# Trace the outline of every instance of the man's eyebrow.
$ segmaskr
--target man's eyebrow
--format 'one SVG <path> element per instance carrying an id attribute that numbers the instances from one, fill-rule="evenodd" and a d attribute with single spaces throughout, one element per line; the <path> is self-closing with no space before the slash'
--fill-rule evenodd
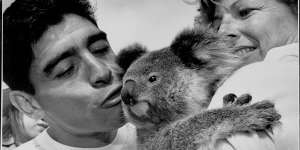
<path id="1" fill-rule="evenodd" d="M 74 48 L 71 48 L 66 51 L 56 56 L 48 62 L 45 66 L 46 66 L 43 70 L 43 72 L 47 73 L 45 74 L 50 74 L 55 66 L 62 60 L 66 58 L 75 54 L 75 52 Z"/>
<path id="2" fill-rule="evenodd" d="M 107 40 L 107 36 L 105 32 L 101 31 L 99 33 L 92 35 L 89 37 L 88 36 L 87 43 L 88 47 L 89 46 L 93 43 L 99 40 Z"/>

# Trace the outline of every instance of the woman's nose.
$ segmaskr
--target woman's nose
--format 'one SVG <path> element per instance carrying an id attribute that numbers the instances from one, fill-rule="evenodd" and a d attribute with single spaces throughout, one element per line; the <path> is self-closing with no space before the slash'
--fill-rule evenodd
<path id="1" fill-rule="evenodd" d="M 108 65 L 107 66 L 104 62 L 98 61 L 96 61 L 90 65 L 90 71 L 89 80 L 91 85 L 95 88 L 97 88 L 110 84 L 113 78 L 111 69 L 110 69 Z"/>
<path id="2" fill-rule="evenodd" d="M 221 34 L 233 39 L 238 39 L 240 36 L 238 30 L 238 22 L 236 21 L 235 20 L 230 14 L 224 14 L 222 18 L 222 20 L 219 26 L 218 32 L 221 33 Z"/>

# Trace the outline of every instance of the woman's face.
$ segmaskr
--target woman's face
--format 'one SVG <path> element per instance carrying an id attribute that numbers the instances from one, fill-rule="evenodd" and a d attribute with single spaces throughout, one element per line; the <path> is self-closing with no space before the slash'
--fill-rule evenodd
<path id="1" fill-rule="evenodd" d="M 45 129 L 48 127 L 47 123 L 41 120 L 36 120 L 31 118 L 27 116 L 22 114 L 23 123 L 26 134 L 31 138 L 33 138 L 43 131 Z"/>
<path id="2" fill-rule="evenodd" d="M 284 4 L 275 0 L 222 0 L 219 2 L 215 2 L 217 6 L 214 19 L 213 24 L 218 30 L 218 32 L 223 33 L 231 37 L 237 38 L 236 45 L 237 49 L 236 54 L 250 58 L 250 62 L 258 61 L 263 59 L 268 51 L 272 48 L 284 45 L 298 41 L 298 29 L 297 16 L 291 12 L 290 8 Z"/>

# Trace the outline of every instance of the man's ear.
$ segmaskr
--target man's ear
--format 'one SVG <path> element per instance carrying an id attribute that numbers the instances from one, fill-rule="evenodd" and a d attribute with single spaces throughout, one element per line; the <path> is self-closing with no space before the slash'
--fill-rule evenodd
<path id="1" fill-rule="evenodd" d="M 20 111 L 30 117 L 37 120 L 44 118 L 44 112 L 41 108 L 39 104 L 37 102 L 35 98 L 31 95 L 21 91 L 16 91 L 12 90 L 11 92 L 10 90 L 9 97 L 12 104 L 13 105 Z"/>
<path id="2" fill-rule="evenodd" d="M 147 48 L 137 43 L 134 44 L 120 50 L 119 54 L 118 52 L 117 61 L 118 65 L 125 71 L 127 70 L 132 63 L 146 53 L 147 53 Z"/>

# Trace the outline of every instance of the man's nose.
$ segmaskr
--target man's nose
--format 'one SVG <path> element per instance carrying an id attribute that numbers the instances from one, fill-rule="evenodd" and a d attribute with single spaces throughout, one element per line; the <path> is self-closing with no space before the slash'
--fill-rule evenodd
<path id="1" fill-rule="evenodd" d="M 110 84 L 113 78 L 111 69 L 110 69 L 108 65 L 101 61 L 95 61 L 91 63 L 90 64 L 90 70 L 89 81 L 91 85 L 95 88 L 97 88 Z"/>

